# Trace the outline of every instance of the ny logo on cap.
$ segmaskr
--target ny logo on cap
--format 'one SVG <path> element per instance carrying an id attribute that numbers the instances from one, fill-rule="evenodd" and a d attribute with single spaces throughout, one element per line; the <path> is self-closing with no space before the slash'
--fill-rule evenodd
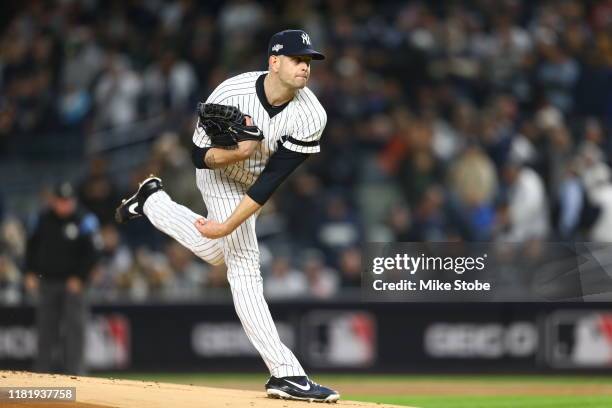
<path id="1" fill-rule="evenodd" d="M 283 48 L 283 45 L 281 44 L 276 44 L 272 47 L 272 51 L 277 52 Z"/>
<path id="2" fill-rule="evenodd" d="M 304 44 L 311 46 L 311 42 L 308 34 L 304 33 L 302 33 L 301 37 Z"/>

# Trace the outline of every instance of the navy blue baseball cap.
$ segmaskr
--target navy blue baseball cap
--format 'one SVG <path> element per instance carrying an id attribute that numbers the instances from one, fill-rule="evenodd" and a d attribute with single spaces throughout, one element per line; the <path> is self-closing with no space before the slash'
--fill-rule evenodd
<path id="1" fill-rule="evenodd" d="M 302 30 L 284 30 L 273 35 L 270 40 L 268 47 L 268 56 L 275 55 L 298 56 L 311 56 L 313 60 L 321 60 L 325 59 L 324 55 L 312 48 L 310 36 Z"/>
<path id="2" fill-rule="evenodd" d="M 76 197 L 76 192 L 74 187 L 71 182 L 66 181 L 62 181 L 53 186 L 52 192 L 54 196 L 58 198 L 69 199 Z"/>

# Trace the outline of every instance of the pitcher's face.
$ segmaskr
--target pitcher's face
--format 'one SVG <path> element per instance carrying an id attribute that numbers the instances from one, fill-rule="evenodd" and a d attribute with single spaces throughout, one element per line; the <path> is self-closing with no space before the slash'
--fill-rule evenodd
<path id="1" fill-rule="evenodd" d="M 310 66 L 312 59 L 310 56 L 288 56 L 280 55 L 277 62 L 278 74 L 282 83 L 291 88 L 300 89 L 305 87 L 308 81 L 310 74 Z"/>

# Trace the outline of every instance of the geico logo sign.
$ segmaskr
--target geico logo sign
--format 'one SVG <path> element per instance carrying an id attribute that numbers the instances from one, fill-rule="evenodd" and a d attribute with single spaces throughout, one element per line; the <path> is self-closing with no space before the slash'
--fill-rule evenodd
<path id="1" fill-rule="evenodd" d="M 191 335 L 191 343 L 195 354 L 206 357 L 241 356 L 254 356 L 258 355 L 257 351 L 251 344 L 239 323 L 201 323 L 194 326 Z M 294 344 L 294 336 L 291 328 L 288 324 L 282 323 L 277 323 L 277 330 L 282 341 L 291 349 Z"/>
<path id="2" fill-rule="evenodd" d="M 36 355 L 37 347 L 37 336 L 34 328 L 18 326 L 11 326 L 9 327 L 0 327 L 0 358 L 15 359 L 28 359 L 32 358 Z"/>
<path id="3" fill-rule="evenodd" d="M 462 358 L 498 358 L 506 356 L 513 357 L 528 357 L 536 352 L 538 341 L 538 335 L 535 325 L 529 322 L 516 322 L 508 325 L 496 324 L 452 323 L 438 323 L 430 325 L 425 331 L 424 338 L 424 344 L 426 352 L 433 357 Z"/>

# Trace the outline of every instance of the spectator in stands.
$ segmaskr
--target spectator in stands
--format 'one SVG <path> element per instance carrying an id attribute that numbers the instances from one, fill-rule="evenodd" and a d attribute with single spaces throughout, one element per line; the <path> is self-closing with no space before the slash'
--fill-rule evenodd
<path id="1" fill-rule="evenodd" d="M 150 294 L 148 282 L 144 270 L 150 251 L 140 247 L 133 250 L 133 260 L 130 268 L 117 271 L 112 271 L 117 273 L 115 280 L 116 284 L 116 291 L 120 296 L 129 298 L 130 300 L 138 302 L 145 301 Z"/>
<path id="2" fill-rule="evenodd" d="M 173 50 L 167 49 L 162 52 L 158 61 L 148 68 L 144 75 L 144 92 L 147 115 L 152 116 L 161 114 L 167 111 L 175 111 L 188 109 L 193 106 L 196 100 L 194 93 L 198 88 L 198 84 L 197 77 L 193 68 L 189 62 L 179 59 Z"/>
<path id="3" fill-rule="evenodd" d="M 412 230 L 410 236 L 415 238 L 415 241 L 447 241 L 448 235 L 450 228 L 450 222 L 445 212 L 446 200 L 445 194 L 439 185 L 431 185 L 425 192 L 421 200 L 414 209 L 413 216 Z"/>
<path id="4" fill-rule="evenodd" d="M 412 228 L 412 217 L 409 208 L 406 206 L 398 203 L 392 206 L 389 211 L 388 225 L 389 227 L 393 242 L 407 242 L 416 241 L 418 238 L 412 235 L 416 232 Z"/>
<path id="5" fill-rule="evenodd" d="M 323 254 L 316 250 L 306 250 L 302 256 L 302 268 L 307 278 L 309 289 L 309 295 L 316 298 L 330 298 L 337 292 L 340 283 L 337 271 L 327 266 L 325 263 Z"/>
<path id="6" fill-rule="evenodd" d="M 572 94 L 579 77 L 580 72 L 580 68 L 578 64 L 568 53 L 563 44 L 560 44 L 556 34 L 550 34 L 550 38 L 543 39 L 539 45 L 543 61 L 537 70 L 538 81 L 542 86 L 546 97 L 552 104 L 566 114 L 571 111 L 573 107 L 573 98 Z"/>
<path id="7" fill-rule="evenodd" d="M 21 299 L 21 294 L 20 289 L 22 276 L 21 272 L 13 261 L 5 247 L 0 240 L 0 305 L 15 305 L 19 303 Z"/>
<path id="8" fill-rule="evenodd" d="M 101 157 L 92 157 L 89 162 L 89 171 L 78 187 L 78 193 L 80 202 L 98 218 L 99 222 L 103 225 L 114 223 L 114 207 L 118 201 L 119 197 L 116 186 L 108 173 L 108 165 L 106 160 Z"/>
<path id="9" fill-rule="evenodd" d="M 441 170 L 435 158 L 431 152 L 427 150 L 419 150 L 408 156 L 399 170 L 399 177 L 407 201 L 413 205 L 421 200 L 426 191 L 441 178 Z"/>
<path id="10" fill-rule="evenodd" d="M 586 196 L 591 203 L 599 207 L 599 213 L 597 218 L 589 231 L 588 238 L 590 241 L 606 243 L 612 241 L 612 172 L 607 164 L 603 163 L 596 163 L 587 170 L 583 172 L 582 176 L 586 191 Z"/>
<path id="11" fill-rule="evenodd" d="M 141 95 L 143 86 L 141 76 L 130 67 L 130 62 L 127 57 L 116 52 L 106 55 L 105 67 L 94 89 L 95 115 L 95 125 L 97 129 L 103 129 L 123 126 L 134 123 L 138 117 L 138 100 Z"/>
<path id="12" fill-rule="evenodd" d="M 130 248 L 121 242 L 121 237 L 117 228 L 114 224 L 106 224 L 101 227 L 100 233 L 102 244 L 100 259 L 95 269 L 91 282 L 91 288 L 95 294 L 110 298 L 115 298 L 119 291 L 120 281 L 129 274 L 133 267 L 134 260 Z"/>
<path id="13" fill-rule="evenodd" d="M 476 146 L 470 146 L 461 154 L 449 169 L 450 190 L 454 197 L 453 204 L 458 221 L 463 228 L 464 238 L 475 241 L 488 241 L 491 237 L 494 220 L 494 202 L 497 192 L 497 174 L 493 163 L 487 155 L 483 153 L 481 149 Z"/>
<path id="14" fill-rule="evenodd" d="M 71 88 L 76 90 L 88 92 L 94 82 L 95 78 L 104 67 L 106 51 L 99 45 L 93 27 L 84 24 L 70 27 L 68 30 L 64 45 L 65 57 L 61 78 L 61 84 L 66 88 Z"/>
<path id="15" fill-rule="evenodd" d="M 164 295 L 169 298 L 186 299 L 193 299 L 201 295 L 208 279 L 208 267 L 198 259 L 188 250 L 177 242 L 173 240 L 168 243 L 166 247 L 165 253 L 168 265 L 171 271 L 171 276 L 165 285 L 164 290 Z"/>
<path id="16" fill-rule="evenodd" d="M 165 295 L 165 291 L 172 279 L 173 272 L 168 264 L 166 256 L 163 252 L 152 251 L 147 248 L 143 247 L 136 250 L 136 262 L 138 274 L 138 278 L 143 280 L 137 283 L 143 284 L 145 292 L 143 298 L 150 297 L 154 299 L 162 299 Z"/>
<path id="17" fill-rule="evenodd" d="M 577 238 L 581 224 L 581 216 L 587 206 L 585 190 L 577 173 L 577 163 L 572 163 L 566 170 L 565 178 L 560 183 L 556 199 L 557 199 L 556 207 L 553 207 L 553 215 L 554 229 L 558 237 L 562 240 L 572 240 Z"/>
<path id="18" fill-rule="evenodd" d="M 270 274 L 265 277 L 264 282 L 264 290 L 267 297 L 272 300 L 289 299 L 294 299 L 306 295 L 309 289 L 306 279 L 303 273 L 293 268 L 288 257 L 284 256 L 277 256 L 272 262 Z"/>
<path id="19" fill-rule="evenodd" d="M 339 257 L 339 269 L 341 276 L 341 286 L 344 288 L 359 288 L 361 284 L 362 264 L 360 248 L 354 247 L 350 247 L 342 250 Z"/>
<path id="20" fill-rule="evenodd" d="M 345 247 L 356 245 L 362 241 L 361 226 L 358 218 L 348 202 L 347 199 L 340 195 L 331 193 L 327 199 L 325 205 L 325 212 L 322 218 L 318 232 L 318 241 L 329 257 L 334 258 L 338 250 Z"/>
<path id="21" fill-rule="evenodd" d="M 506 229 L 498 238 L 504 241 L 519 242 L 534 240 L 543 240 L 547 238 L 550 231 L 550 223 L 548 203 L 544 184 L 541 177 L 532 169 L 518 162 L 511 159 L 503 166 L 503 177 L 507 194 L 507 215 L 505 219 Z"/>
<path id="22" fill-rule="evenodd" d="M 14 217 L 6 217 L 4 221 L 0 221 L 0 241 L 4 246 L 5 253 L 19 265 L 23 264 L 26 247 L 27 234 L 23 225 L 20 220 Z"/>

